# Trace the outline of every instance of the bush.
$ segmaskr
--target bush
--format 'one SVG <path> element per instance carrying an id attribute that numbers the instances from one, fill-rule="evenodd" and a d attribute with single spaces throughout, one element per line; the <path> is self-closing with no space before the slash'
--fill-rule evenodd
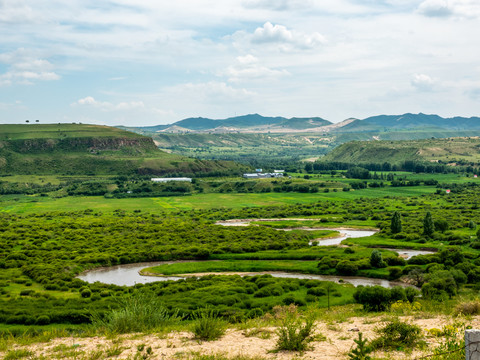
<path id="1" fill-rule="evenodd" d="M 219 318 L 217 314 L 213 310 L 207 309 L 203 309 L 197 311 L 194 315 L 194 321 L 192 330 L 195 335 L 195 338 L 200 340 L 209 341 L 218 339 L 225 334 L 226 328 L 226 323 L 223 319 Z"/>
<path id="2" fill-rule="evenodd" d="M 38 317 L 35 322 L 38 325 L 46 325 L 50 324 L 50 318 L 46 315 L 42 315 Z"/>
<path id="3" fill-rule="evenodd" d="M 325 288 L 321 287 L 314 287 L 316 288 L 311 288 L 307 290 L 307 294 L 309 295 L 318 296 L 323 296 L 327 294 L 327 292 Z"/>
<path id="4" fill-rule="evenodd" d="M 421 340 L 421 329 L 419 326 L 406 323 L 396 319 L 386 324 L 384 327 L 377 330 L 377 332 L 380 336 L 376 339 L 372 341 L 371 346 L 376 349 L 391 349 L 395 350 L 408 348 L 410 349 L 418 345 Z"/>
<path id="5" fill-rule="evenodd" d="M 391 280 L 395 280 L 399 278 L 402 274 L 403 270 L 399 267 L 390 267 L 389 269 L 388 267 L 389 275 L 389 279 Z"/>
<path id="6" fill-rule="evenodd" d="M 283 316 L 281 325 L 277 331 L 278 337 L 277 343 L 274 351 L 280 351 L 284 350 L 291 351 L 303 351 L 307 350 L 309 342 L 313 341 L 314 321 L 313 317 L 308 317 L 304 320 L 302 320 L 296 310 L 293 312 L 286 312 Z"/>
<path id="7" fill-rule="evenodd" d="M 336 268 L 337 272 L 341 275 L 355 275 L 358 270 L 358 268 L 356 264 L 346 260 L 342 261 L 340 261 L 336 266 Z"/>
<path id="8" fill-rule="evenodd" d="M 474 302 L 467 302 L 461 303 L 457 305 L 454 311 L 455 314 L 460 315 L 476 315 L 480 314 L 480 302 L 476 301 L 472 301 Z"/>
<path id="9" fill-rule="evenodd" d="M 92 293 L 90 289 L 86 288 L 85 288 L 83 289 L 82 289 L 80 293 L 82 298 L 87 298 L 91 297 Z"/>
<path id="10" fill-rule="evenodd" d="M 356 291 L 353 296 L 356 302 L 362 304 L 364 309 L 368 311 L 383 311 L 387 310 L 390 306 L 391 302 L 391 297 L 390 290 L 379 286 L 370 286 L 366 287 L 362 286 L 358 286 Z"/>

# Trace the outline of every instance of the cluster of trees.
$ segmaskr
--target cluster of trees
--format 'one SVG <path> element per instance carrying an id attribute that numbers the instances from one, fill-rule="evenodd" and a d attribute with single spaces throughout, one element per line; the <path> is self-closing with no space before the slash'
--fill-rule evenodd
<path id="1" fill-rule="evenodd" d="M 361 167 L 370 171 L 381 171 L 385 172 L 394 171 L 402 171 L 420 173 L 457 173 L 464 172 L 472 174 L 479 170 L 471 166 L 448 166 L 447 164 L 437 163 L 427 163 L 419 161 L 408 160 L 398 164 L 392 164 L 388 162 L 380 163 L 362 163 Z M 319 160 L 311 164 L 305 165 L 305 171 L 310 172 L 336 170 L 349 170 L 359 166 L 358 164 L 342 162 L 326 162 Z"/>

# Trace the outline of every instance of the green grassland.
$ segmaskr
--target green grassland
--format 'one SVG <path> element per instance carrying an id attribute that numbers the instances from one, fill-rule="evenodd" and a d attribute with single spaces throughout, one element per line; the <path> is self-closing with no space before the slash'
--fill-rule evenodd
<path id="1" fill-rule="evenodd" d="M 339 146 L 322 158 L 322 161 L 331 162 L 358 163 L 371 163 L 373 158 L 379 164 L 386 162 L 393 164 L 399 164 L 403 162 L 412 160 L 428 162 L 455 163 L 461 162 L 478 164 L 480 160 L 480 139 L 476 137 L 474 138 L 468 137 L 464 138 L 430 139 L 421 140 L 391 141 L 350 142 Z"/>
<path id="2" fill-rule="evenodd" d="M 228 209 L 240 209 L 246 207 L 278 206 L 288 204 L 309 204 L 321 201 L 331 201 L 340 202 L 363 198 L 378 198 L 388 196 L 416 196 L 434 193 L 436 189 L 431 186 L 420 186 L 418 187 L 392 188 L 379 188 L 365 189 L 346 192 L 312 193 L 256 193 L 240 194 L 236 193 L 228 194 L 215 193 L 201 194 L 196 194 L 189 196 L 156 197 L 127 199 L 107 199 L 102 196 L 82 196 L 55 198 L 38 196 L 14 195 L 1 196 L 0 201 L 0 211 L 14 213 L 30 213 L 56 211 L 73 211 L 90 209 L 107 212 L 112 212 L 118 209 L 129 211 L 140 209 L 144 211 L 158 212 L 184 210 L 221 208 Z"/>
<path id="3" fill-rule="evenodd" d="M 191 263 L 179 263 L 162 265 L 148 268 L 142 270 L 142 274 L 170 275 L 194 273 L 221 272 L 254 272 L 277 271 L 308 273 L 315 273 L 318 261 L 294 261 L 296 260 L 285 261 L 275 260 L 277 261 L 260 260 L 256 261 L 246 260 L 234 260 L 232 261 L 210 261 Z"/>
<path id="4" fill-rule="evenodd" d="M 205 161 L 189 158 L 179 155 L 166 153 L 158 150 L 151 138 L 114 128 L 104 126 L 75 124 L 49 125 L 0 125 L 0 174 L 22 175 L 51 175 L 55 174 L 70 175 L 115 175 L 138 174 L 161 175 L 167 174 L 236 173 L 240 174 L 245 169 L 233 163 Z"/>
<path id="5" fill-rule="evenodd" d="M 63 124 L 4 124 L 0 125 L 0 141 L 7 140 L 45 139 L 57 139 L 72 138 L 93 137 L 97 138 L 108 137 L 118 137 L 136 139 L 144 138 L 142 136 L 137 134 L 110 127 L 98 125 L 76 124 Z"/>

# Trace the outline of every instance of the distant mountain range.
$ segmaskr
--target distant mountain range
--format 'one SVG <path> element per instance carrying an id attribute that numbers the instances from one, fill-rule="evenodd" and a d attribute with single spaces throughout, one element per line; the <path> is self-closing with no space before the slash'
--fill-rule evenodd
<path id="1" fill-rule="evenodd" d="M 319 117 L 303 118 L 265 117 L 258 114 L 252 114 L 218 120 L 200 117 L 183 119 L 172 124 L 144 127 L 121 127 L 135 132 L 148 133 L 154 132 L 159 133 L 269 133 L 326 133 L 367 132 L 407 131 L 474 130 L 480 130 L 480 117 L 473 117 L 467 118 L 463 117 L 443 118 L 437 115 L 417 114 L 408 113 L 401 115 L 382 115 L 370 117 L 362 120 L 351 118 L 335 124 L 329 121 Z"/>

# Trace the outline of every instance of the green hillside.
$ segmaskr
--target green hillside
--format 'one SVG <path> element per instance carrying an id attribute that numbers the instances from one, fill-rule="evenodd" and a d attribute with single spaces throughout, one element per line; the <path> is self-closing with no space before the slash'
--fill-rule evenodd
<path id="1" fill-rule="evenodd" d="M 470 138 L 464 138 L 431 139 L 419 140 L 397 141 L 355 141 L 343 144 L 339 146 L 322 158 L 322 161 L 327 162 L 364 163 L 379 163 L 388 162 L 392 164 L 399 164 L 405 161 L 411 160 L 438 163 L 436 162 L 451 164 L 457 163 L 466 164 L 478 164 L 480 161 L 480 137 Z"/>
<path id="2" fill-rule="evenodd" d="M 0 174 L 36 174 L 95 175 L 140 174 L 149 175 L 225 173 L 241 173 L 244 169 L 233 163 L 198 160 L 163 152 L 156 147 L 152 139 L 147 137 L 115 128 L 95 125 L 69 124 L 58 124 L 42 125 L 32 124 L 30 125 L 0 125 Z"/>

